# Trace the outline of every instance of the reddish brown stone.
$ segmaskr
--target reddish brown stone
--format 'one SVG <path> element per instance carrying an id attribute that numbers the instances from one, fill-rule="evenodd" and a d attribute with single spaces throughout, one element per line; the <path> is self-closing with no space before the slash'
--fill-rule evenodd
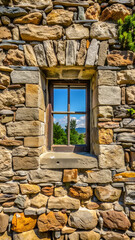
<path id="1" fill-rule="evenodd" d="M 94 210 L 99 208 L 99 205 L 95 202 L 89 202 L 86 204 L 86 208 L 88 208 L 90 210 Z"/>
<path id="2" fill-rule="evenodd" d="M 100 122 L 99 124 L 98 122 L 98 127 L 101 128 L 107 128 L 105 129 L 109 128 L 111 129 L 118 128 L 119 128 L 119 122 Z"/>
<path id="3" fill-rule="evenodd" d="M 56 231 L 61 229 L 66 225 L 67 221 L 67 215 L 60 212 L 51 212 L 53 211 L 49 212 L 49 214 L 43 214 L 39 216 L 38 221 L 38 228 L 40 232 L 52 231 Z"/>
<path id="4" fill-rule="evenodd" d="M 131 9 L 130 9 L 125 6 L 121 4 L 114 4 L 104 9 L 100 18 L 101 21 L 114 20 L 116 21 L 120 19 L 124 20 L 124 19 L 126 16 L 131 14 L 132 13 Z"/>
<path id="5" fill-rule="evenodd" d="M 110 229 L 126 230 L 130 228 L 131 224 L 129 220 L 126 215 L 122 212 L 112 211 L 114 210 L 110 210 L 105 212 L 100 212 L 100 213 L 103 218 L 104 226 Z"/>
<path id="6" fill-rule="evenodd" d="M 134 56 L 133 52 L 129 51 L 121 51 L 113 50 L 107 57 L 107 61 L 110 66 L 123 66 L 132 65 L 134 60 Z"/>
<path id="7" fill-rule="evenodd" d="M 77 171 L 77 169 L 64 169 L 63 182 L 77 182 L 78 169 Z"/>
<path id="8" fill-rule="evenodd" d="M 128 152 L 125 152 L 125 159 L 126 163 L 129 163 L 130 161 L 130 157 Z"/>
<path id="9" fill-rule="evenodd" d="M 43 187 L 42 189 L 42 193 L 47 196 L 52 196 L 54 192 L 54 187 L 53 186 L 51 187 Z"/>
<path id="10" fill-rule="evenodd" d="M 5 208 L 14 206 L 14 202 L 6 202 L 2 204 L 3 208 L 4 206 Z"/>
<path id="11" fill-rule="evenodd" d="M 93 192 L 91 187 L 81 187 L 77 186 L 75 187 L 71 187 L 69 190 L 69 195 L 72 197 L 82 200 L 86 200 L 90 198 L 91 196 L 92 198 Z"/>
<path id="12" fill-rule="evenodd" d="M 24 66 L 25 64 L 24 53 L 21 51 L 17 49 L 16 50 L 12 49 L 11 48 L 8 52 L 6 57 L 3 62 L 5 66 L 6 65 L 11 65 L 20 66 Z"/>

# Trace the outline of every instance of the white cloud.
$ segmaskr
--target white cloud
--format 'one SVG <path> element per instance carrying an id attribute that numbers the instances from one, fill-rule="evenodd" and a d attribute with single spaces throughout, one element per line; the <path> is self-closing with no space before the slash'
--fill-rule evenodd
<path id="1" fill-rule="evenodd" d="M 76 120 L 77 126 L 77 128 L 85 128 L 85 116 L 80 116 L 80 118 L 72 117 L 71 118 L 71 119 Z M 64 129 L 67 124 L 67 116 L 63 116 L 65 117 L 59 119 L 59 120 L 55 118 L 54 119 L 55 124 L 57 122 L 59 122 L 60 126 L 61 125 Z"/>

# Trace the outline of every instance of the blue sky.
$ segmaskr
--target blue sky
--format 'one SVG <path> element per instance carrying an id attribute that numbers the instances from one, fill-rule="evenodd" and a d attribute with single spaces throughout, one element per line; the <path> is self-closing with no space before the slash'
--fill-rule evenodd
<path id="1" fill-rule="evenodd" d="M 71 89 L 70 92 L 70 111 L 78 111 L 83 112 L 81 111 L 86 111 L 86 90 L 84 89 Z M 54 89 L 54 111 L 67 111 L 68 97 L 68 90 L 65 88 L 61 89 Z M 85 115 L 73 114 L 72 113 L 71 118 L 76 120 L 77 125 L 77 129 L 78 127 L 85 128 Z M 65 114 L 54 114 L 54 123 L 59 122 L 62 127 L 65 128 L 65 126 L 67 123 L 67 115 Z"/>

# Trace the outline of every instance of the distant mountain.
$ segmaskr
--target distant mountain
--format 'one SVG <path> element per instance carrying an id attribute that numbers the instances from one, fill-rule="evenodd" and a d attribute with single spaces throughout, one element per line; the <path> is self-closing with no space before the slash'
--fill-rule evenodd
<path id="1" fill-rule="evenodd" d="M 86 128 L 76 128 L 76 130 L 79 134 L 83 134 L 86 133 Z"/>

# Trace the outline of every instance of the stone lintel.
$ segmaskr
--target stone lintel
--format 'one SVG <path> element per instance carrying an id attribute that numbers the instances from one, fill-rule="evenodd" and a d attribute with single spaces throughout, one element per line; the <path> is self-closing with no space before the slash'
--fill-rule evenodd
<path id="1" fill-rule="evenodd" d="M 60 152 L 47 152 L 49 153 L 45 153 L 40 156 L 40 160 L 41 168 L 44 169 L 72 169 L 76 168 L 81 169 L 88 169 L 97 168 L 97 159 L 95 156 L 88 153 L 78 153 Z"/>
<path id="2" fill-rule="evenodd" d="M 92 67 L 76 66 L 69 66 L 71 67 L 65 66 L 55 66 L 57 67 L 53 67 L 49 68 L 49 67 L 42 68 L 42 71 L 45 73 L 46 79 L 63 79 L 71 79 L 69 80 L 73 79 L 86 80 L 90 80 L 92 76 L 96 73 L 96 67 Z"/>

